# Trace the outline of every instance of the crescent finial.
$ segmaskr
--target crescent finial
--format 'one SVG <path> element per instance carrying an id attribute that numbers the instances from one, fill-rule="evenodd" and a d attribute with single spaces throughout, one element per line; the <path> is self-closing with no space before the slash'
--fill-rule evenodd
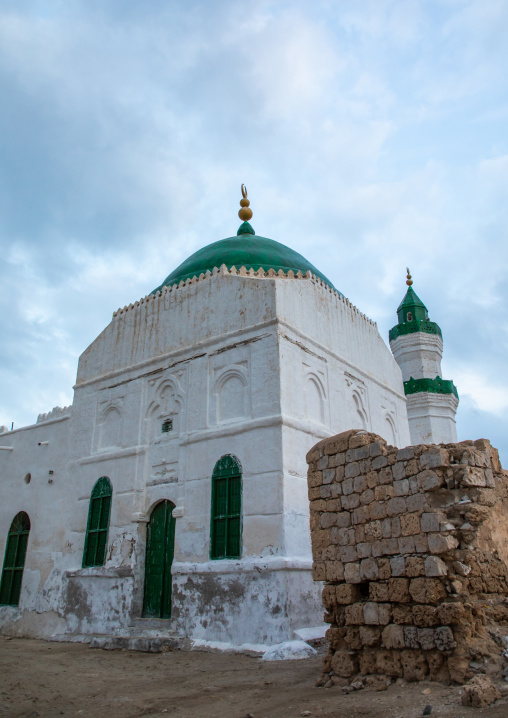
<path id="1" fill-rule="evenodd" d="M 242 197 L 243 197 L 240 201 L 241 208 L 238 213 L 239 216 L 242 221 L 248 221 L 252 218 L 253 214 L 251 209 L 249 208 L 250 202 L 247 197 L 247 188 L 243 183 L 241 186 Z"/>

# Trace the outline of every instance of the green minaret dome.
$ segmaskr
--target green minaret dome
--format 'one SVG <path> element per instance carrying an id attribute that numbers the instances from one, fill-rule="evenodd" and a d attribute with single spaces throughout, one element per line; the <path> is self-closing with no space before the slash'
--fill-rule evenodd
<path id="1" fill-rule="evenodd" d="M 253 227 L 245 220 L 240 226 L 236 236 L 220 240 L 208 245 L 197 251 L 189 257 L 165 278 L 163 282 L 153 292 L 159 290 L 165 286 L 170 286 L 194 277 L 225 265 L 230 270 L 233 266 L 238 270 L 242 267 L 256 271 L 261 268 L 266 271 L 272 269 L 276 271 L 282 270 L 286 274 L 290 269 L 296 274 L 299 270 L 304 274 L 308 271 L 322 279 L 330 288 L 335 289 L 330 280 L 303 256 L 289 247 L 272 239 L 256 235 Z"/>
<path id="2" fill-rule="evenodd" d="M 389 333 L 389 341 L 391 342 L 399 336 L 420 332 L 442 336 L 441 330 L 438 324 L 429 320 L 428 311 L 425 305 L 412 288 L 413 283 L 408 268 L 407 273 L 407 282 L 408 288 L 404 297 L 397 310 L 398 324 L 391 329 Z"/>
<path id="3" fill-rule="evenodd" d="M 428 310 L 411 286 L 410 285 L 405 295 L 397 310 L 397 314 L 399 323 L 403 323 L 408 321 L 408 315 L 414 319 L 427 321 L 429 319 L 428 314 Z"/>

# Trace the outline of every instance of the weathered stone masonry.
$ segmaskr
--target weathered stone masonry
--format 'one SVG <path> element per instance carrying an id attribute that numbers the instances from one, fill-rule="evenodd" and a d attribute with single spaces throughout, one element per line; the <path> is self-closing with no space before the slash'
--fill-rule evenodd
<path id="1" fill-rule="evenodd" d="M 314 581 L 326 581 L 323 592 L 329 649 L 324 661 L 322 684 L 336 676 L 349 679 L 356 675 L 378 674 L 410 680 L 429 679 L 462 683 L 473 676 L 475 661 L 481 660 L 494 671 L 500 668 L 502 648 L 496 642 L 496 624 L 508 622 L 508 474 L 502 470 L 497 452 L 486 439 L 443 445 L 420 445 L 397 450 L 375 434 L 352 430 L 321 441 L 307 455 Z"/>

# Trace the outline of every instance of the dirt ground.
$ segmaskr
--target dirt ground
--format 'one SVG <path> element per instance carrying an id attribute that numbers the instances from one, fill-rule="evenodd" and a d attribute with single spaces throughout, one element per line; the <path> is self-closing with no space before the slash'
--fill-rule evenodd
<path id="1" fill-rule="evenodd" d="M 418 718 L 427 706 L 431 706 L 431 718 L 464 718 L 475 715 L 503 718 L 508 717 L 508 695 L 494 705 L 483 709 L 465 708 L 460 704 L 459 687 L 447 687 L 432 683 L 394 684 L 381 693 L 369 688 L 345 695 L 340 687 L 316 688 L 315 682 L 320 673 L 321 656 L 295 661 L 264 662 L 259 659 L 241 655 L 178 651 L 154 654 L 126 651 L 107 651 L 80 644 L 66 644 L 32 640 L 0 638 L 0 717 L 28 717 L 131 718 L 142 716 L 158 716 L 200 718 L 280 718 L 304 716 L 311 718 L 352 718 L 381 716 L 385 718 Z"/>

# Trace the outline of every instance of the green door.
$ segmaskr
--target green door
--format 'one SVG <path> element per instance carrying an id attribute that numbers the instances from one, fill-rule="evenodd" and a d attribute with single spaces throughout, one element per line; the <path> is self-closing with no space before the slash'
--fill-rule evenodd
<path id="1" fill-rule="evenodd" d="M 172 577 L 171 569 L 174 553 L 175 520 L 172 514 L 174 504 L 166 500 L 156 505 L 152 513 L 147 529 L 147 536 L 143 617 L 166 618 L 171 618 Z"/>

